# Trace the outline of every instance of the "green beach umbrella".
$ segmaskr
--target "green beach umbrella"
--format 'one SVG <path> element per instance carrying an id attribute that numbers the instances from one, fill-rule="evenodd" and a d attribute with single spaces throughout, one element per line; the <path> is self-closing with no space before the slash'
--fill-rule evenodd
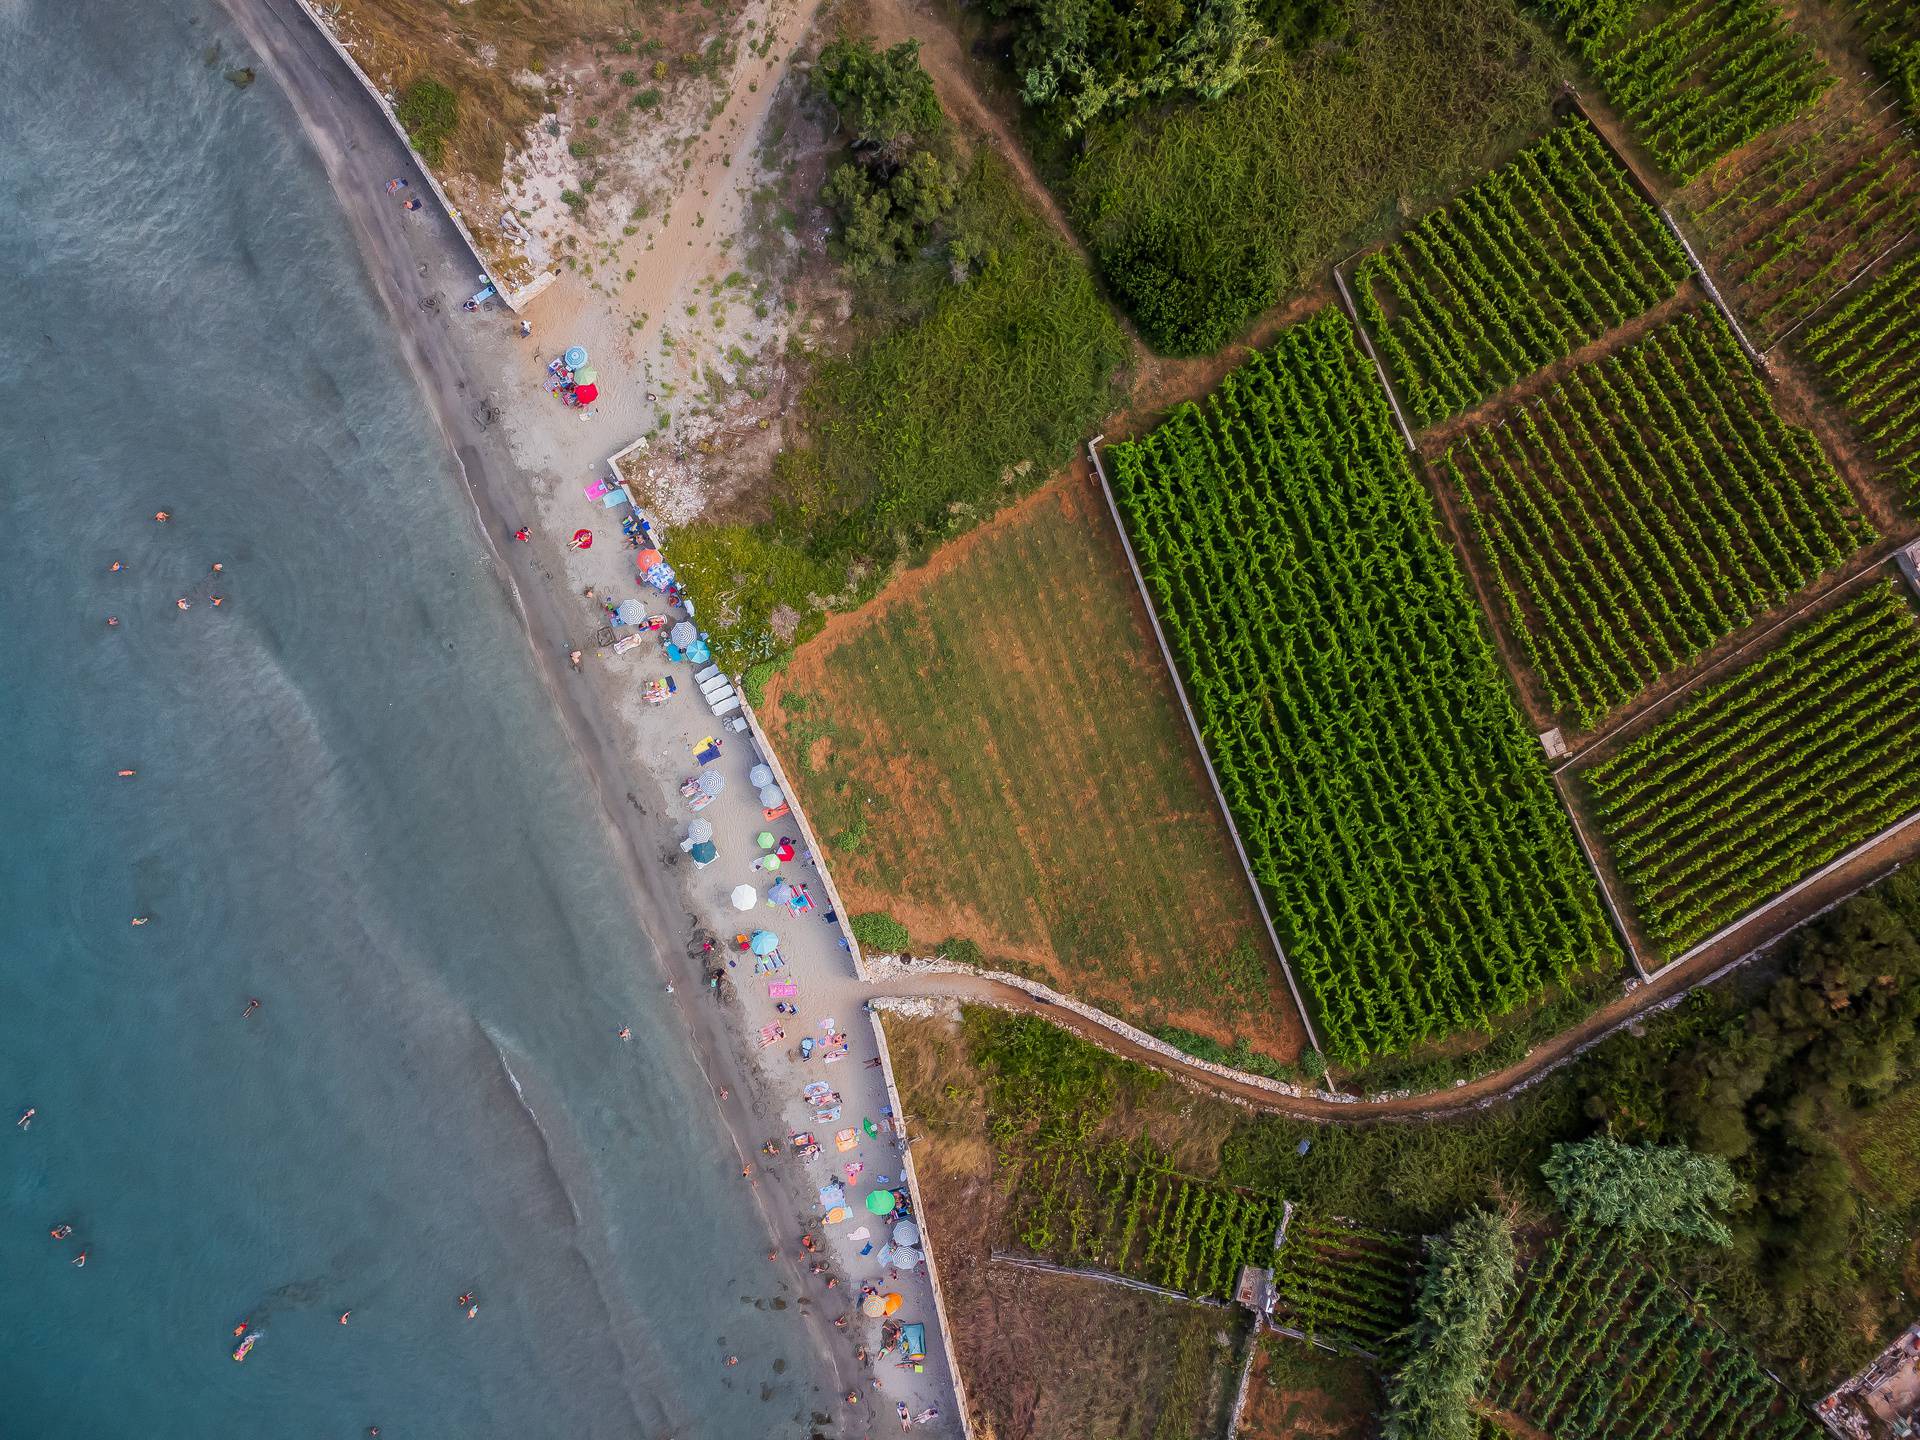
<path id="1" fill-rule="evenodd" d="M 874 1190 L 865 1197 L 865 1206 L 868 1211 L 877 1216 L 889 1215 L 897 1206 L 891 1191 L 881 1190 Z"/>
<path id="2" fill-rule="evenodd" d="M 575 371 L 573 377 L 576 385 L 592 385 L 597 383 L 597 370 L 591 367 L 584 367 Z"/>
<path id="3" fill-rule="evenodd" d="M 766 850 L 773 848 L 776 839 L 771 832 L 763 831 L 757 837 L 756 842 L 761 849 Z"/>

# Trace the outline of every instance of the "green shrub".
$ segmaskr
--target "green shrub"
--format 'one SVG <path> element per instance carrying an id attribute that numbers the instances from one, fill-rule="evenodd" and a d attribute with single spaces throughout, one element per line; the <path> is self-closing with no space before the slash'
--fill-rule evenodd
<path id="1" fill-rule="evenodd" d="M 883 953 L 906 953 L 911 947 L 911 938 L 906 926 L 883 912 L 867 912 L 851 918 L 851 927 L 854 937 L 863 947 Z"/>
<path id="2" fill-rule="evenodd" d="M 938 947 L 938 952 L 954 963 L 979 968 L 983 965 L 984 957 L 981 948 L 977 942 L 964 938 L 949 938 Z"/>
<path id="3" fill-rule="evenodd" d="M 439 165 L 443 160 L 446 140 L 451 136 L 458 119 L 458 103 L 455 91 L 433 78 L 423 78 L 411 84 L 402 95 L 396 110 L 396 117 L 407 133 L 414 148 L 431 165 Z"/>

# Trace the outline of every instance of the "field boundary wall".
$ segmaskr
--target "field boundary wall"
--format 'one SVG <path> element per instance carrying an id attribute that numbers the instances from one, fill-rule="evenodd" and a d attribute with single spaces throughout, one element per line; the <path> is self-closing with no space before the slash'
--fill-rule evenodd
<path id="1" fill-rule="evenodd" d="M 1264 893 L 1252 869 L 1251 862 L 1219 780 L 1169 642 L 1165 634 L 1100 457 L 1099 447 L 1105 435 L 1096 435 L 1086 446 L 1132 575 L 1197 750 L 1268 935 L 1297 1008 L 1310 1045 L 1324 1054 L 1291 966 L 1276 929 Z"/>

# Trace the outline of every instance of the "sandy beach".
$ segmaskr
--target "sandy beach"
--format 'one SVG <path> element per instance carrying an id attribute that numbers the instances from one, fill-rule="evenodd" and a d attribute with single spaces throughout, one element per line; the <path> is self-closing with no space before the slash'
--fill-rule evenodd
<path id="1" fill-rule="evenodd" d="M 350 222 L 393 323 L 393 340 L 419 380 L 424 401 L 463 473 L 474 511 L 448 523 L 477 523 L 492 549 L 494 573 L 521 616 L 537 667 L 590 778 L 652 949 L 660 958 L 660 1005 L 671 1008 L 712 1087 L 712 1113 L 686 1117 L 735 1154 L 744 1172 L 739 1199 L 764 1218 L 771 1255 L 768 1293 L 805 1306 L 840 1395 L 820 1397 L 854 1433 L 895 1427 L 894 1402 L 941 1411 L 928 1433 L 957 1433 L 953 1399 L 924 1273 L 890 1279 L 875 1262 L 891 1222 L 874 1221 L 869 1258 L 847 1236 L 866 1215 L 853 1216 L 810 1253 L 798 1243 L 809 1224 L 819 1236 L 817 1187 L 852 1163 L 862 1170 L 847 1186 L 851 1207 L 878 1174 L 899 1179 L 898 1157 L 885 1132 L 837 1154 L 829 1125 L 822 1158 L 804 1166 L 784 1144 L 789 1129 L 812 1124 L 799 1087 L 823 1077 L 846 1096 L 843 1126 L 882 1116 L 884 1089 L 858 983 L 815 883 L 816 910 L 781 920 L 728 913 L 726 894 L 750 873 L 759 814 L 748 779 L 748 739 L 724 731 L 728 793 L 706 811 L 724 845 L 722 862 L 696 872 L 677 844 L 691 816 L 676 787 L 694 769 L 693 743 L 721 730 L 699 701 L 686 666 L 667 667 L 652 643 L 626 657 L 602 657 L 589 642 L 599 607 L 581 594 L 588 584 L 621 600 L 640 593 L 612 516 L 579 493 L 627 436 L 560 406 L 540 385 L 548 352 L 572 339 L 549 334 L 539 305 L 534 309 L 535 339 L 521 340 L 517 318 L 498 308 L 463 314 L 458 300 L 472 289 L 472 261 L 448 221 L 431 207 L 410 213 L 391 201 L 386 180 L 419 173 L 358 84 L 292 0 L 228 0 L 228 7 L 303 121 Z M 724 952 L 736 918 L 745 927 L 780 924 L 787 977 L 801 985 L 802 1013 L 780 1019 L 788 1035 L 756 1056 L 759 1027 L 777 1018 L 748 956 L 732 972 L 734 999 L 718 1003 L 704 982 L 700 935 L 721 935 Z M 878 1324 L 857 1314 L 862 1281 L 904 1294 L 900 1319 L 926 1321 L 932 1350 L 923 1375 L 887 1362 L 871 1373 L 856 1360 L 856 1346 L 878 1350 Z M 828 1018 L 852 1041 L 844 1064 L 794 1064 L 793 1046 Z M 681 694 L 655 711 L 639 703 L 641 679 L 677 671 Z M 563 539 L 579 527 L 593 527 L 598 547 L 570 554 Z M 574 648 L 588 651 L 579 674 L 568 663 Z M 560 285 L 553 314 L 573 310 Z M 768 1141 L 782 1142 L 778 1160 L 760 1153 Z M 510 538 L 524 524 L 534 533 L 526 545 Z M 611 1034 L 624 1017 L 604 1017 Z"/>

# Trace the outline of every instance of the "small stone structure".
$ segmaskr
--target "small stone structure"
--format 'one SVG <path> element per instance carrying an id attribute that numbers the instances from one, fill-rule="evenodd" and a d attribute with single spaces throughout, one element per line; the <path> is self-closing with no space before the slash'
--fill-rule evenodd
<path id="1" fill-rule="evenodd" d="M 1909 1327 L 1864 1370 L 1841 1385 L 1817 1404 L 1815 1413 L 1831 1432 L 1851 1440 L 1883 1440 L 1920 1434 L 1920 1322 Z"/>

